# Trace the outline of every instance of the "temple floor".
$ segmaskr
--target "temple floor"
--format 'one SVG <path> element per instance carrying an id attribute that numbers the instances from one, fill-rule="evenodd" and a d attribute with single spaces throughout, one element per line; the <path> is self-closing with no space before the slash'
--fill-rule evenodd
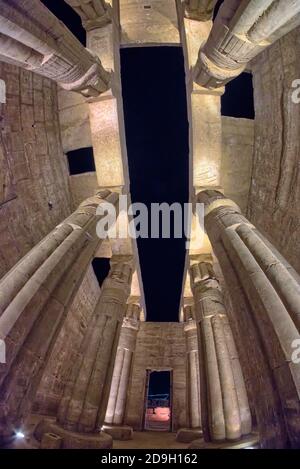
<path id="1" fill-rule="evenodd" d="M 188 448 L 188 444 L 178 442 L 175 438 L 177 433 L 145 431 L 143 432 L 134 432 L 133 440 L 123 441 L 114 441 L 113 446 L 114 449 L 184 449 Z"/>
<path id="2" fill-rule="evenodd" d="M 156 431 L 147 431 L 139 432 L 135 431 L 133 434 L 133 439 L 125 441 L 115 440 L 113 442 L 113 449 L 169 449 L 189 449 L 189 444 L 176 441 L 176 432 Z M 32 414 L 27 421 L 22 429 L 25 437 L 21 439 L 16 438 L 11 444 L 6 446 L 7 449 L 37 449 L 40 447 L 40 443 L 34 438 L 33 434 L 36 426 L 45 416 L 37 414 Z M 240 449 L 252 447 L 256 447 L 259 439 L 258 434 L 254 432 L 253 433 L 242 438 L 239 442 L 233 443 L 228 442 L 218 443 L 205 443 L 204 440 L 196 440 L 201 444 L 193 448 L 203 449 L 205 448 L 214 449 L 223 449 L 233 448 Z M 52 417 L 47 416 L 48 419 Z M 55 420 L 54 416 L 52 419 Z"/>
<path id="3" fill-rule="evenodd" d="M 134 432 L 133 440 L 121 441 L 114 440 L 113 445 L 113 449 L 184 449 L 188 448 L 188 444 L 182 443 L 176 441 L 176 433 L 157 431 L 146 431 L 142 432 Z M 39 444 L 32 435 L 36 426 L 44 416 L 36 414 L 32 414 L 25 425 L 25 429 L 26 437 L 23 439 L 16 439 L 12 444 L 7 446 L 7 448 L 14 449 L 39 449 Z"/>

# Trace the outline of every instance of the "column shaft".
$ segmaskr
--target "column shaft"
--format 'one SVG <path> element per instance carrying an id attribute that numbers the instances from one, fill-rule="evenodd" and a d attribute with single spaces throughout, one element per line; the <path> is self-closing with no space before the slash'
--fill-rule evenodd
<path id="1" fill-rule="evenodd" d="M 189 427 L 192 429 L 201 429 L 201 412 L 200 389 L 199 353 L 198 348 L 199 346 L 197 324 L 195 320 L 194 306 L 187 306 L 184 308 L 185 326 L 184 328 L 186 341 L 187 359 L 187 388 L 189 420 Z"/>
<path id="2" fill-rule="evenodd" d="M 16 6 L 10 0 L 0 0 L 0 44 L 3 53 L 1 57 L 11 63 L 49 78 L 55 81 L 65 89 L 80 92 L 85 96 L 97 96 L 108 89 L 110 77 L 109 73 L 104 70 L 99 59 L 81 45 L 69 30 L 38 0 L 24 0 Z"/>
<path id="3" fill-rule="evenodd" d="M 193 305 L 188 305 L 183 307 L 184 322 L 184 328 L 186 347 L 186 392 L 187 414 L 187 427 L 179 429 L 176 436 L 176 440 L 185 443 L 189 443 L 202 437 L 202 421 L 201 406 L 200 383 L 199 347 L 198 332 L 198 326 L 195 317 L 195 310 Z"/>
<path id="4" fill-rule="evenodd" d="M 248 350 L 245 349 L 244 365 L 248 375 L 248 384 L 252 389 L 251 394 L 257 414 L 258 425 L 261 429 L 263 445 L 285 445 L 283 432 L 287 431 L 291 445 L 297 447 L 299 443 L 299 422 L 300 404 L 299 400 L 300 382 L 300 367 L 291 361 L 293 343 L 300 338 L 299 332 L 300 280 L 298 275 L 276 250 L 255 228 L 240 212 L 239 208 L 230 200 L 225 198 L 220 192 L 207 190 L 199 193 L 198 202 L 203 202 L 206 208 L 205 225 L 209 236 L 221 264 L 237 316 L 234 319 L 250 351 L 254 340 L 257 348 L 248 357 Z M 273 401 L 274 410 L 271 415 L 268 404 L 257 399 L 257 387 L 263 382 L 262 393 L 266 392 Z M 271 424 L 275 434 L 269 434 Z M 275 414 L 277 425 L 272 424 Z M 255 360 L 255 368 L 252 364 L 251 360 Z M 228 271 L 231 281 L 226 275 Z M 294 410 L 290 412 L 291 404 Z M 275 401 L 279 398 L 281 403 Z M 251 342 L 247 341 L 250 336 Z"/>
<path id="5" fill-rule="evenodd" d="M 199 85 L 213 89 L 222 86 L 243 72 L 247 64 L 257 55 L 270 45 L 300 24 L 300 3 L 293 0 L 264 0 L 260 2 L 253 0 L 239 2 L 235 0 L 225 0 L 219 11 L 208 39 L 204 46 L 200 48 L 198 60 L 194 70 L 194 79 Z"/>
<path id="6" fill-rule="evenodd" d="M 139 320 L 141 309 L 139 305 L 135 304 L 128 304 L 126 314 L 123 323 L 118 346 L 117 358 L 114 366 L 113 377 L 105 419 L 105 423 L 116 425 L 124 425 L 124 421 L 126 405 L 128 387 L 133 356 L 135 350 L 137 334 L 139 326 Z"/>
<path id="7" fill-rule="evenodd" d="M 220 287 L 211 265 L 207 262 L 191 265 L 190 271 L 195 304 L 196 316 L 200 329 L 200 342 L 202 350 L 202 357 L 201 366 L 205 367 L 202 374 L 207 380 L 201 385 L 206 388 L 201 393 L 203 406 L 207 407 L 204 413 L 207 417 L 207 422 L 203 422 L 205 438 L 215 441 L 230 440 L 237 440 L 251 431 L 251 417 L 243 377 L 236 363 L 238 359 L 232 336 L 228 331 L 230 329 Z"/>
<path id="8" fill-rule="evenodd" d="M 45 366 L 46 361 L 75 293 L 92 258 L 100 242 L 96 235 L 96 224 L 100 217 L 96 215 L 96 208 L 105 196 L 113 202 L 117 200 L 116 196 L 106 191 L 86 201 L 67 219 L 26 255 L 11 271 L 6 274 L 0 283 L 0 290 L 2 294 L 0 325 L 1 338 L 6 342 L 6 363 L 1 365 L 1 385 L 0 430 L 3 437 L 11 434 L 16 425 L 21 423 L 30 410 L 38 384 Z"/>
<path id="9" fill-rule="evenodd" d="M 127 298 L 129 297 L 132 271 L 131 267 L 126 263 L 117 263 L 112 265 L 110 273 L 103 285 L 100 298 L 95 310 L 94 318 L 87 332 L 86 339 L 83 345 L 81 359 L 74 366 L 70 381 L 66 387 L 59 411 L 58 421 L 65 429 L 85 433 L 94 433 L 100 430 L 102 426 L 107 405 L 108 395 L 111 383 L 113 365 Z"/>

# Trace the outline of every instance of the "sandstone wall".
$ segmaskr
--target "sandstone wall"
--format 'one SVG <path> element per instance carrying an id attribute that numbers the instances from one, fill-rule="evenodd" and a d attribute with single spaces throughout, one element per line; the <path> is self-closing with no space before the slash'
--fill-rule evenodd
<path id="1" fill-rule="evenodd" d="M 179 36 L 176 4 L 176 0 L 148 0 L 142 3 L 141 0 L 120 0 L 121 45 L 133 45 L 137 46 L 145 44 L 179 44 L 180 40 Z"/>
<path id="2" fill-rule="evenodd" d="M 173 431 L 186 426 L 186 364 L 185 360 L 186 354 L 184 331 L 182 323 L 161 323 L 143 322 L 140 327 L 137 338 L 137 343 L 133 363 L 131 379 L 129 390 L 129 395 L 126 412 L 126 423 L 132 426 L 136 430 L 142 430 L 142 423 L 143 419 L 146 379 L 146 370 L 173 370 Z"/>
<path id="3" fill-rule="evenodd" d="M 0 62 L 0 78 L 6 82 L 6 104 L 0 104 L 0 251 L 0 278 L 4 275 L 12 266 L 58 224 L 72 212 L 76 203 L 82 201 L 87 191 L 81 186 L 81 191 L 75 191 L 77 195 L 74 202 L 71 196 L 69 174 L 66 160 L 62 147 L 60 132 L 56 83 L 14 66 Z M 36 409 L 46 413 L 55 413 L 62 392 L 64 380 L 72 363 L 85 328 L 99 295 L 100 289 L 92 268 L 90 267 L 75 298 L 52 354 L 37 398 Z"/>
<path id="4" fill-rule="evenodd" d="M 0 78 L 5 81 L 7 90 L 6 103 L 0 105 L 0 242 L 0 278 L 4 275 L 18 260 L 36 244 L 56 225 L 70 213 L 71 207 L 67 165 L 62 149 L 59 130 L 56 83 L 12 65 L 0 63 Z"/>
<path id="5" fill-rule="evenodd" d="M 240 207 L 244 213 L 246 212 L 251 176 L 253 159 L 254 135 L 254 121 L 249 119 L 237 118 L 222 116 L 222 149 L 221 172 L 221 185 L 224 189 L 225 195 L 235 201 Z"/>
<path id="6" fill-rule="evenodd" d="M 90 125 L 89 118 L 89 110 L 88 105 L 84 97 L 77 93 L 59 89 L 58 94 L 58 99 L 59 117 L 62 141 L 63 150 L 66 154 L 69 151 L 92 146 Z"/>
<path id="7" fill-rule="evenodd" d="M 84 200 L 89 197 L 95 194 L 99 186 L 98 187 L 96 172 L 90 172 L 86 173 L 80 174 L 70 176 L 70 185 L 72 196 L 74 209 Z"/>
<path id="8" fill-rule="evenodd" d="M 251 221 L 257 225 L 296 269 L 300 272 L 300 166 L 299 162 L 300 154 L 300 105 L 292 102 L 292 93 L 296 90 L 292 87 L 293 81 L 300 78 L 300 28 L 297 28 L 277 42 L 258 57 L 253 64 L 254 93 L 256 118 L 255 123 L 255 141 L 254 162 L 248 207 L 248 215 Z"/>
<path id="9" fill-rule="evenodd" d="M 34 407 L 34 411 L 42 414 L 51 415 L 56 415 L 59 403 L 62 396 L 65 384 L 74 363 L 77 359 L 80 345 L 92 314 L 100 295 L 100 288 L 92 267 L 90 266 L 74 299 L 51 354 L 43 377 L 38 390 Z"/>

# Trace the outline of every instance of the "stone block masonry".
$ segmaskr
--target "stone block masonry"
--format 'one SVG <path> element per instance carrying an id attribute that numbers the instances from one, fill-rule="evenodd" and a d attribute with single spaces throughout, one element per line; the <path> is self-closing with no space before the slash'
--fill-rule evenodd
<path id="1" fill-rule="evenodd" d="M 0 63 L 0 78 L 6 82 L 6 104 L 0 104 L 0 230 L 0 278 L 24 255 L 35 245 L 55 226 L 71 212 L 71 199 L 69 189 L 67 164 L 62 150 L 59 129 L 56 84 L 50 80 L 39 76 L 10 64 Z"/>

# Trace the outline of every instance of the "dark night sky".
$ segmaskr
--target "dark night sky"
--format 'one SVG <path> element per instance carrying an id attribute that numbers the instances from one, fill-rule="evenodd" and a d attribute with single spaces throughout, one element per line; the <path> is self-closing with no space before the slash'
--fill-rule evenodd
<path id="1" fill-rule="evenodd" d="M 153 371 L 155 372 L 151 372 L 149 382 L 149 389 L 148 394 L 150 395 L 161 394 L 169 394 L 170 392 L 170 371 L 165 371 L 157 372 Z"/>
<path id="2" fill-rule="evenodd" d="M 188 201 L 188 125 L 187 118 L 184 69 L 182 49 L 178 47 L 121 48 L 121 69 L 126 135 L 132 198 L 133 202 L 143 202 L 149 207 L 151 202 L 183 203 Z M 178 315 L 185 256 L 185 239 L 138 239 L 138 245 L 147 311 L 147 321 L 178 321 Z"/>
<path id="3" fill-rule="evenodd" d="M 188 127 L 186 107 L 185 82 L 182 49 L 178 47 L 139 47 L 121 49 L 121 65 L 123 97 L 132 200 L 145 203 L 149 206 L 150 202 L 178 202 L 183 203 L 188 201 Z M 185 239 L 139 239 L 138 244 L 147 311 L 147 320 L 156 321 L 177 321 L 185 254 Z M 222 99 L 222 115 L 250 118 L 254 118 L 253 101 L 252 76 L 245 73 L 226 86 L 226 92 Z M 41 0 L 85 45 L 85 33 L 78 15 L 64 1 Z M 94 170 L 92 149 L 85 148 L 68 154 L 70 173 L 75 174 Z M 100 260 L 92 264 L 101 284 L 108 270 L 108 260 Z M 219 0 L 218 6 L 223 2 Z"/>

